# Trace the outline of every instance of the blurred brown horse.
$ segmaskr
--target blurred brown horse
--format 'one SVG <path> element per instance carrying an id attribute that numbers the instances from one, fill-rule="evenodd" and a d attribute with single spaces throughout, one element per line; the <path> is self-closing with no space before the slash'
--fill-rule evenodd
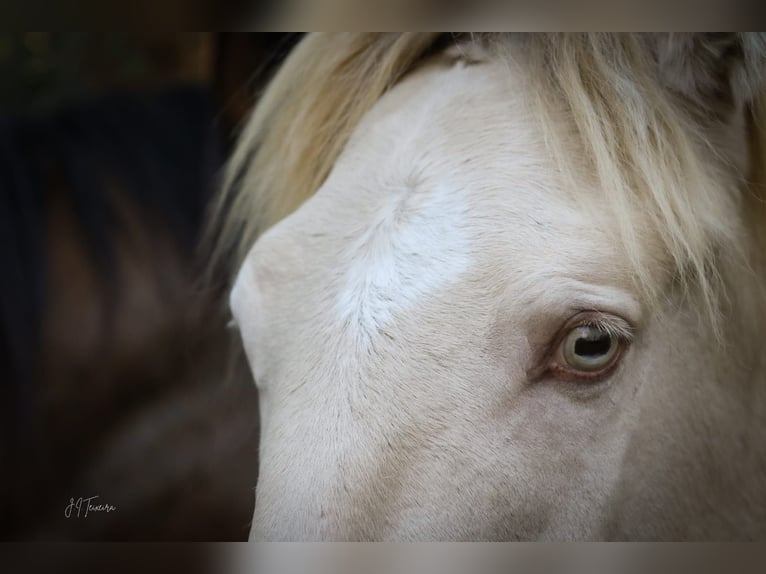
<path id="1" fill-rule="evenodd" d="M 247 538 L 257 476 L 257 394 L 248 373 L 231 351 L 238 336 L 227 329 L 220 298 L 227 285 L 201 284 L 199 243 L 206 207 L 217 186 L 218 173 L 238 125 L 256 102 L 257 90 L 300 37 L 295 34 L 221 34 L 216 37 L 206 88 L 192 86 L 115 93 L 66 106 L 46 115 L 0 118 L 0 463 L 0 539 L 93 540 L 238 540 Z M 92 505 L 108 505 L 115 510 L 85 513 L 89 498 Z"/>
<path id="2" fill-rule="evenodd" d="M 94 539 L 240 539 L 246 535 L 256 475 L 256 394 L 245 378 L 227 377 L 229 337 L 218 311 L 217 295 L 198 289 L 195 252 L 205 207 L 214 189 L 223 152 L 210 98 L 204 90 L 188 87 L 147 94 L 110 95 L 44 116 L 6 119 L 0 129 L 0 220 L 2 273 L 0 277 L 0 358 L 3 419 L 0 530 L 3 538 Z M 76 515 L 71 504 L 92 497 L 92 503 L 113 505 L 114 511 Z"/>

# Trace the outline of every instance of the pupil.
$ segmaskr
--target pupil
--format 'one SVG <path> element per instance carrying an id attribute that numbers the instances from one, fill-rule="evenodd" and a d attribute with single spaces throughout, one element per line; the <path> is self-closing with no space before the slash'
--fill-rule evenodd
<path id="1" fill-rule="evenodd" d="M 588 356 L 593 357 L 607 354 L 611 346 L 611 339 L 609 335 L 604 333 L 600 333 L 594 338 L 580 338 L 576 340 L 574 347 L 575 354 L 582 356 Z"/>

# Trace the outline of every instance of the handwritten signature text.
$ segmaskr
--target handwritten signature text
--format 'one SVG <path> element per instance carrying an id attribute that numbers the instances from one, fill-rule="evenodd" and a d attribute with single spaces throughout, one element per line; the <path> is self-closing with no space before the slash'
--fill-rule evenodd
<path id="1" fill-rule="evenodd" d="M 116 511 L 116 507 L 112 505 L 103 503 L 94 503 L 100 496 L 92 496 L 87 498 L 81 497 L 76 499 L 71 497 L 70 502 L 66 507 L 64 512 L 66 519 L 73 518 L 87 517 L 89 513 L 94 513 L 103 512 L 108 513 Z"/>

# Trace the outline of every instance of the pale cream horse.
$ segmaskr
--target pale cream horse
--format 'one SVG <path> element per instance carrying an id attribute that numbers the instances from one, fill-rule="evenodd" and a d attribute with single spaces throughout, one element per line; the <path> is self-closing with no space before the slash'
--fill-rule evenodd
<path id="1" fill-rule="evenodd" d="M 230 303 L 260 394 L 262 435 L 252 539 L 266 540 L 748 539 L 766 534 L 766 316 L 763 296 L 765 225 L 757 102 L 766 44 L 759 35 L 310 35 L 296 48 L 269 87 L 241 137 L 221 204 L 223 231 L 218 251 L 240 254 Z"/>

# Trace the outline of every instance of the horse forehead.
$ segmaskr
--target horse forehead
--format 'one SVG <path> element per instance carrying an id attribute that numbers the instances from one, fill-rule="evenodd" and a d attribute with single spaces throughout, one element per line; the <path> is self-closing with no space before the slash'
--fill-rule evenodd
<path id="1" fill-rule="evenodd" d="M 488 270 L 500 273 L 548 276 L 574 269 L 581 275 L 618 261 L 613 242 L 603 241 L 605 231 L 612 233 L 608 219 L 592 221 L 597 193 L 587 185 L 577 190 L 562 190 L 540 123 L 535 116 L 531 89 L 522 69 L 491 61 L 486 64 L 448 68 L 433 66 L 416 73 L 388 92 L 359 124 L 324 185 L 304 205 L 265 234 L 257 243 L 251 262 L 262 271 L 257 275 L 275 288 L 268 291 L 283 300 L 291 296 L 308 306 L 314 293 L 326 301 L 331 291 L 339 303 L 328 308 L 342 318 L 375 324 L 472 274 L 476 275 Z M 560 130 L 563 139 L 569 136 L 566 123 Z M 288 284 L 296 285 L 295 292 L 284 288 Z"/>
<path id="2" fill-rule="evenodd" d="M 323 187 L 294 214 L 278 224 L 257 242 L 251 260 L 264 271 L 263 276 L 279 276 L 278 270 L 311 275 L 312 270 L 335 278 L 345 274 L 346 283 L 357 284 L 356 292 L 375 292 L 385 283 L 405 297 L 426 292 L 419 287 L 445 285 L 447 278 L 460 276 L 472 262 L 471 251 L 490 247 L 502 235 L 512 235 L 528 246 L 543 240 L 557 241 L 575 226 L 586 227 L 582 212 L 564 198 L 554 177 L 555 170 L 528 102 L 528 87 L 521 72 L 496 63 L 446 69 L 434 66 L 415 74 L 386 94 L 359 125 Z M 442 274 L 444 278 L 436 281 L 433 275 Z"/>

